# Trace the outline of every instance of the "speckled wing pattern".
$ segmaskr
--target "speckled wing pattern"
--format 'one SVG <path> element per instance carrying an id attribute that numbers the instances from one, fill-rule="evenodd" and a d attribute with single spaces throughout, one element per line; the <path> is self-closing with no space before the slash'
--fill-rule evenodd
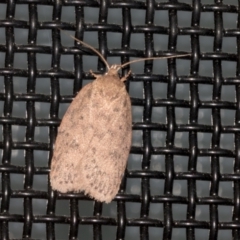
<path id="1" fill-rule="evenodd" d="M 62 122 L 59 129 L 51 165 L 50 179 L 52 188 L 63 193 L 72 191 L 77 192 L 83 191 L 91 197 L 102 202 L 110 202 L 118 192 L 122 177 L 124 173 L 131 145 L 132 132 L 131 128 L 132 124 L 131 105 L 130 98 L 123 83 L 117 75 L 106 74 L 97 76 L 97 79 L 83 88 L 72 102 L 63 118 Z"/>

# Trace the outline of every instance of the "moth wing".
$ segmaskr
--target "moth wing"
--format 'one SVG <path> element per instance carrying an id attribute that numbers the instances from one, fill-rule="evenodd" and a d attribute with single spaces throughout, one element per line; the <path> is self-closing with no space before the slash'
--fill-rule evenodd
<path id="1" fill-rule="evenodd" d="M 121 91 L 118 95 L 119 97 L 112 101 L 102 103 L 103 99 L 99 99 L 97 95 L 103 93 L 94 87 L 97 80 L 87 85 L 80 91 L 69 107 L 61 123 L 55 145 L 54 155 L 52 160 L 50 178 L 52 188 L 63 193 L 71 191 L 77 192 L 83 191 L 90 196 L 99 201 L 106 202 L 110 202 L 117 194 L 126 165 L 131 144 L 132 133 L 131 130 L 132 121 L 131 114 L 131 105 L 130 98 L 123 84 L 116 92 Z M 107 83 L 107 89 L 109 89 L 109 83 Z"/>
<path id="2" fill-rule="evenodd" d="M 63 193 L 70 191 L 75 191 L 83 189 L 82 182 L 76 182 L 76 179 L 80 173 L 79 164 L 85 152 L 89 145 L 90 140 L 93 134 L 93 129 L 89 125 L 88 119 L 90 119 L 89 112 L 91 101 L 90 101 L 92 93 L 92 82 L 83 87 L 74 99 L 67 110 L 63 118 L 59 128 L 54 148 L 54 153 L 52 159 L 51 165 L 50 180 L 52 188 L 59 191 Z"/>
<path id="3" fill-rule="evenodd" d="M 83 165 L 82 177 L 84 182 L 84 192 L 99 201 L 104 202 L 110 202 L 117 194 L 125 169 L 130 149 L 132 137 L 132 124 L 131 105 L 130 98 L 124 87 L 124 94 L 121 94 L 121 98 L 116 101 L 107 103 L 108 107 L 98 111 L 92 111 L 92 119 L 94 119 L 94 133 L 89 147 L 82 161 Z"/>

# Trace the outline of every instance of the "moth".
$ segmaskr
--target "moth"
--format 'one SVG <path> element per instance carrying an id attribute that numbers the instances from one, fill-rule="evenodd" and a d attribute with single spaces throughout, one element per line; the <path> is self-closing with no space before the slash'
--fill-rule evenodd
<path id="1" fill-rule="evenodd" d="M 118 73 L 120 69 L 132 63 L 146 60 L 159 59 L 159 57 L 155 57 L 135 60 L 121 65 L 115 65 L 109 66 L 105 58 L 95 49 L 91 46 L 73 37 L 77 41 L 83 45 L 91 49 L 100 57 L 107 67 L 107 72 L 103 75 L 97 75 L 90 71 L 96 79 L 82 88 L 70 105 L 65 114 L 59 127 L 51 163 L 50 182 L 53 190 L 56 190 L 62 193 L 83 191 L 85 194 L 98 201 L 108 203 L 112 201 L 118 192 L 125 169 L 131 145 L 132 135 L 132 124 L 131 101 L 124 83 L 131 72 L 120 79 Z M 188 53 L 177 57 L 190 55 Z"/>

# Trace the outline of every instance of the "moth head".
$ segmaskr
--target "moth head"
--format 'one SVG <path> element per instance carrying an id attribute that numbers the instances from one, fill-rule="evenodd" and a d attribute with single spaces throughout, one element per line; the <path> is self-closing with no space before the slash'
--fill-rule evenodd
<path id="1" fill-rule="evenodd" d="M 106 73 L 105 75 L 117 75 L 119 70 L 123 67 L 120 65 L 115 64 L 111 66 L 110 67 Z"/>

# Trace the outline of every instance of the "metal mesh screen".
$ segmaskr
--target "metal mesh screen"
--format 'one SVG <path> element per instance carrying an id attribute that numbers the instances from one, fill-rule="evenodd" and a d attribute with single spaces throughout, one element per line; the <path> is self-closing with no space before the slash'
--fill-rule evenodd
<path id="1" fill-rule="evenodd" d="M 239 132 L 240 84 L 239 76 L 240 60 L 239 1 L 174 1 L 89 1 L 49 1 L 45 0 L 23 1 L 0 1 L 0 113 L 1 188 L 0 239 L 80 239 L 86 240 L 139 239 L 143 240 L 175 239 L 179 240 L 188 239 L 240 239 L 240 174 L 240 136 Z M 48 176 L 53 147 L 60 121 L 70 103 L 79 90 L 93 78 L 89 73 L 90 69 L 103 74 L 106 69 L 104 64 L 88 49 L 77 44 L 59 28 L 94 46 L 105 56 L 110 64 L 126 62 L 135 58 L 155 56 L 167 56 L 188 53 L 193 55 L 183 58 L 142 62 L 125 68 L 120 74 L 125 75 L 131 67 L 132 73 L 126 84 L 132 101 L 133 123 L 133 139 L 126 172 L 118 196 L 109 204 L 102 204 L 94 201 L 81 193 L 60 194 L 51 190 Z"/>

